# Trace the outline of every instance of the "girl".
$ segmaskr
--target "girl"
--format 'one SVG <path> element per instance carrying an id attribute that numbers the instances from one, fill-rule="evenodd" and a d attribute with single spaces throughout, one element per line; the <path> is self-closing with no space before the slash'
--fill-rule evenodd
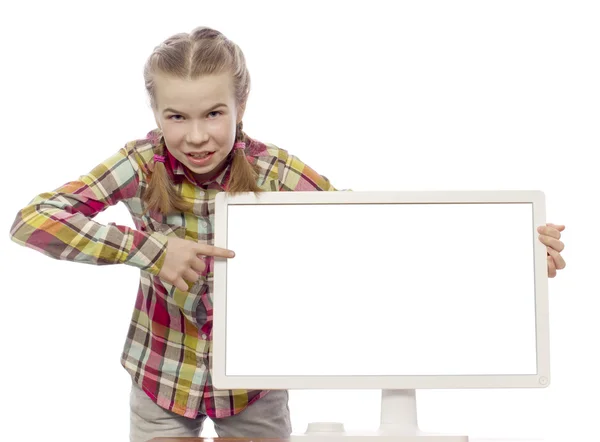
<path id="1" fill-rule="evenodd" d="M 219 437 L 288 437 L 291 430 L 287 391 L 216 390 L 212 385 L 209 367 L 211 358 L 213 257 L 232 258 L 234 252 L 214 247 L 214 198 L 218 192 L 307 191 L 336 191 L 328 180 L 282 149 L 250 138 L 242 130 L 242 122 L 250 88 L 250 78 L 241 49 L 220 33 L 210 28 L 197 28 L 190 33 L 174 35 L 154 49 L 145 66 L 144 77 L 157 127 L 144 138 L 130 142 L 88 174 L 53 191 L 40 194 L 18 213 L 11 230 L 12 240 L 55 258 L 101 265 L 121 263 L 141 269 L 139 290 L 122 356 L 122 365 L 132 378 L 130 405 L 131 441 L 139 442 L 162 436 L 196 437 L 200 434 L 205 417 L 211 417 Z M 540 230 L 540 240 L 549 247 L 549 274 L 565 266 L 560 253 L 565 245 L 559 241 L 563 226 L 549 225 Z M 102 225 L 93 221 L 95 215 L 120 201 L 127 205 L 137 229 L 113 224 Z"/>

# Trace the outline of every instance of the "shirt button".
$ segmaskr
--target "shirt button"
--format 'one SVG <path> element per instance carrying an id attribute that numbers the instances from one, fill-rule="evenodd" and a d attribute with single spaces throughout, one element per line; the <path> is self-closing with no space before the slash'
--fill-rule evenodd
<path id="1" fill-rule="evenodd" d="M 206 340 L 207 339 L 207 335 L 205 334 L 203 334 L 202 337 L 202 339 Z"/>
<path id="2" fill-rule="evenodd" d="M 200 197 L 204 197 L 205 193 L 204 191 L 199 191 L 198 194 Z"/>

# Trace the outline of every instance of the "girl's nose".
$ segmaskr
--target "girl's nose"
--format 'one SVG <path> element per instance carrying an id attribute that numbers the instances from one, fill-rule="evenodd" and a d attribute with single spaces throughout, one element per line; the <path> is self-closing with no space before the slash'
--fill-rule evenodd
<path id="1" fill-rule="evenodd" d="M 208 140 L 208 132 L 199 124 L 192 124 L 187 134 L 187 142 L 191 144 L 202 144 Z"/>

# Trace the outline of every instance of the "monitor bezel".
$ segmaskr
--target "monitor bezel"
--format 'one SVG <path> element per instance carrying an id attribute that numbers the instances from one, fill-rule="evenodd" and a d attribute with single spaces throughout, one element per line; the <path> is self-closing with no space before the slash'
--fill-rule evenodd
<path id="1" fill-rule="evenodd" d="M 520 375 L 439 375 L 411 376 L 407 375 L 389 376 L 229 376 L 225 373 L 226 360 L 225 348 L 226 342 L 227 260 L 215 258 L 213 301 L 213 352 L 211 360 L 211 374 L 215 387 L 221 389 L 413 389 L 480 388 L 546 388 L 550 382 L 548 282 L 547 257 L 546 246 L 539 242 L 537 228 L 545 225 L 545 194 L 540 190 L 483 191 L 365 191 L 361 192 L 345 191 L 321 192 L 313 191 L 245 193 L 234 195 L 224 192 L 217 194 L 215 201 L 215 246 L 227 249 L 228 205 L 284 204 L 382 204 L 507 203 L 531 203 L 533 209 L 532 232 L 534 240 L 535 296 L 537 373 Z"/>

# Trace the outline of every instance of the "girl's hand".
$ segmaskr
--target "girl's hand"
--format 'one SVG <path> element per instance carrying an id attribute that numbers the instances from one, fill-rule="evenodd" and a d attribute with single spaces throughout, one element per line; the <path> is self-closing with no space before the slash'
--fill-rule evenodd
<path id="1" fill-rule="evenodd" d="M 565 229 L 565 225 L 556 225 L 549 223 L 545 226 L 541 226 L 538 228 L 539 238 L 540 242 L 547 246 L 548 275 L 550 279 L 556 276 L 558 270 L 564 269 L 566 267 L 566 263 L 561 254 L 565 246 L 561 240 L 561 232 Z"/>
<path id="2" fill-rule="evenodd" d="M 231 258 L 235 256 L 234 252 L 224 249 L 183 239 L 168 237 L 166 257 L 158 277 L 163 280 L 175 286 L 182 291 L 188 291 L 189 287 L 186 280 L 195 283 L 206 268 L 206 264 L 198 255 L 227 258 Z"/>

